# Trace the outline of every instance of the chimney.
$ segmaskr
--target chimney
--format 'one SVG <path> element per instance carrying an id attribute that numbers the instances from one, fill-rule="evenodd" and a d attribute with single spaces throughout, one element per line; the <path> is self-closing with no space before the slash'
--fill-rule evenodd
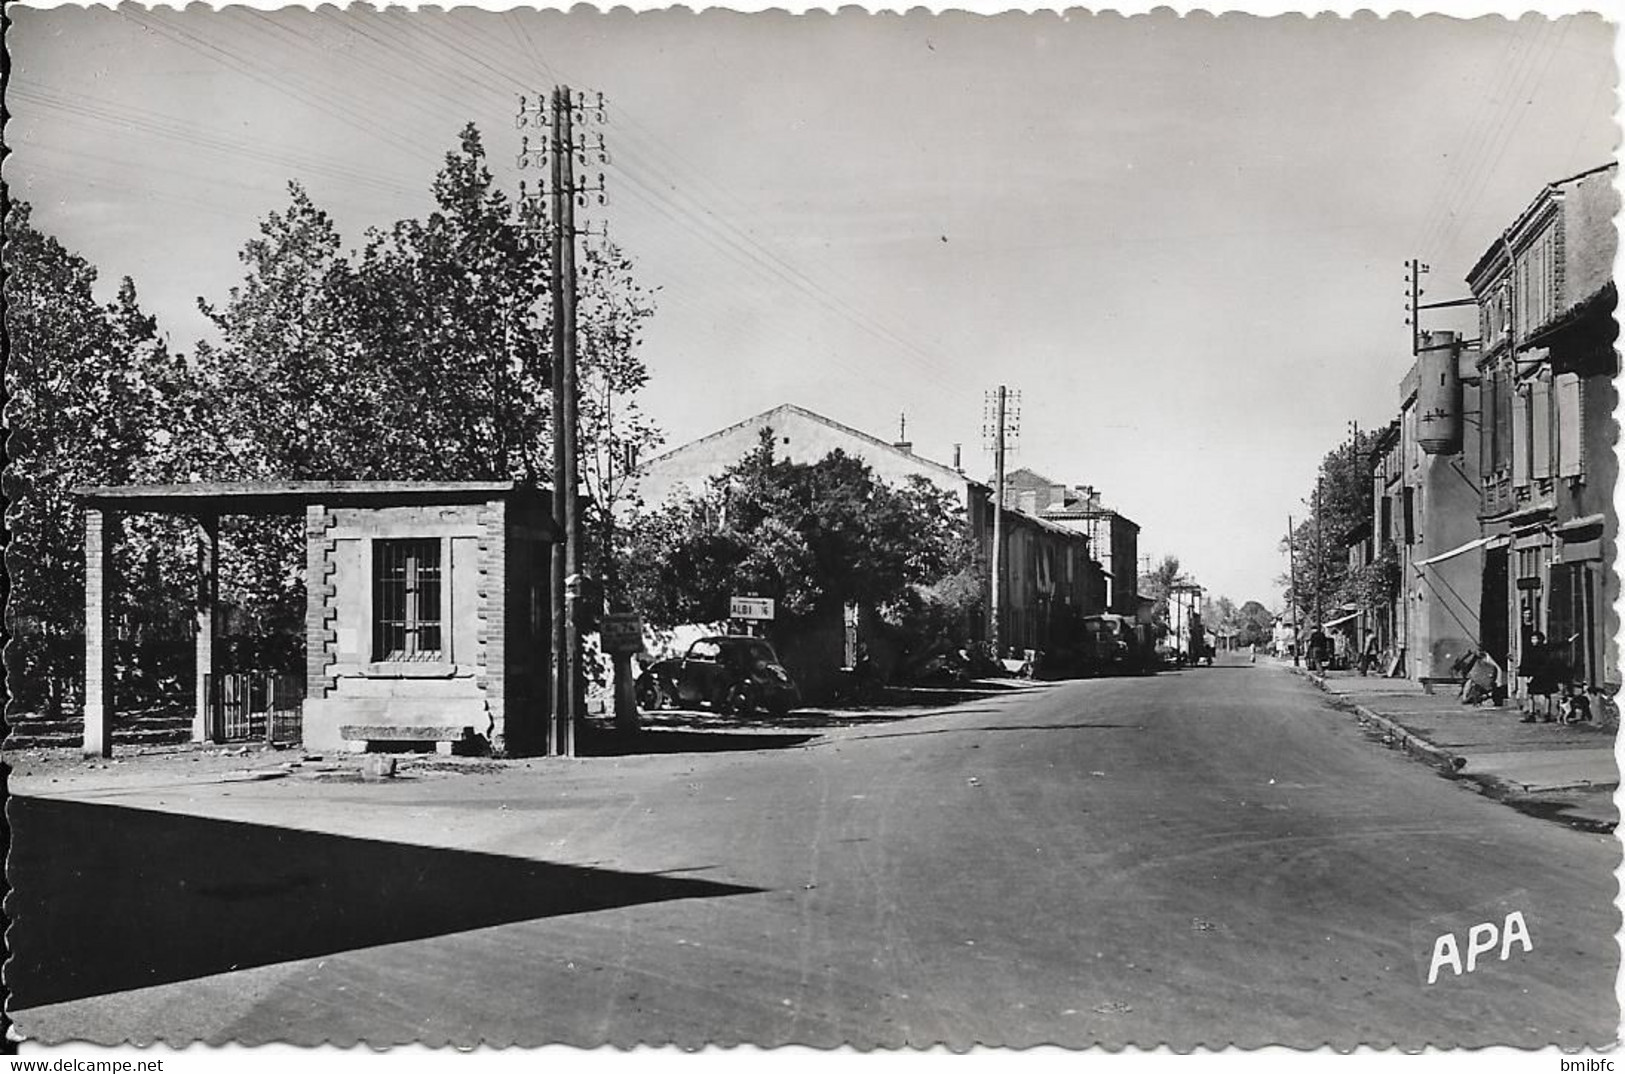
<path id="1" fill-rule="evenodd" d="M 953 446 L 953 468 L 956 472 L 963 473 L 961 457 L 961 451 L 962 445 L 956 442 Z"/>

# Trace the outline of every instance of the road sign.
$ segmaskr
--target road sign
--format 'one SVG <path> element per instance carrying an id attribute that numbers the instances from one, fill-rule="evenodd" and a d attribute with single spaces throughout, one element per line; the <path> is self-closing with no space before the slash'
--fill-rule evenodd
<path id="1" fill-rule="evenodd" d="M 613 613 L 602 616 L 600 635 L 603 651 L 612 654 L 640 654 L 644 648 L 642 619 L 639 615 L 626 613 Z"/>
<path id="2" fill-rule="evenodd" d="M 736 597 L 730 599 L 730 618 L 748 620 L 772 620 L 775 616 L 775 603 L 772 598 L 750 597 Z"/>

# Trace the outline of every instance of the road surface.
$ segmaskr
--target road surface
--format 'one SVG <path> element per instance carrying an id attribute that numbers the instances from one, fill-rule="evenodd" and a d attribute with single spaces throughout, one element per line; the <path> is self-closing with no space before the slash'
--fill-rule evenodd
<path id="1" fill-rule="evenodd" d="M 776 747 L 540 761 L 381 783 L 118 781 L 21 779 L 12 808 L 16 1026 L 34 1039 L 629 1044 L 1075 1045 L 1605 1045 L 1616 1039 L 1615 840 L 1516 813 L 1371 740 L 1302 680 L 1272 665 L 1225 664 L 1157 676 L 1048 684 L 980 699 L 941 714 L 849 727 Z M 1464 965 L 1474 926 L 1502 928 L 1516 911 L 1530 938 L 1426 981 L 1440 936 L 1452 935 Z"/>

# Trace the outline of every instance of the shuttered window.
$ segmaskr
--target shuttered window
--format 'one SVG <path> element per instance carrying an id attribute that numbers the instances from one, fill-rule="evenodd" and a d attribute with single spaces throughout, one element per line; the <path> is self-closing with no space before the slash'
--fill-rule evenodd
<path id="1" fill-rule="evenodd" d="M 1544 379 L 1537 379 L 1531 386 L 1531 476 L 1536 479 L 1549 479 L 1552 475 L 1552 431 L 1550 382 Z"/>
<path id="2" fill-rule="evenodd" d="M 1512 384 L 1508 373 L 1504 366 L 1495 372 L 1495 471 L 1504 473 L 1512 467 L 1512 426 L 1513 400 Z"/>
<path id="3" fill-rule="evenodd" d="M 1582 440 L 1580 394 L 1580 385 L 1578 375 L 1571 373 L 1559 374 L 1555 379 L 1558 461 L 1558 475 L 1564 477 L 1574 477 L 1582 473 L 1580 452 Z"/>
<path id="4" fill-rule="evenodd" d="M 1514 486 L 1522 487 L 1529 485 L 1530 475 L 1529 459 L 1530 453 L 1529 434 L 1530 430 L 1529 409 L 1530 401 L 1528 393 L 1520 389 L 1513 394 L 1512 419 L 1512 473 Z"/>

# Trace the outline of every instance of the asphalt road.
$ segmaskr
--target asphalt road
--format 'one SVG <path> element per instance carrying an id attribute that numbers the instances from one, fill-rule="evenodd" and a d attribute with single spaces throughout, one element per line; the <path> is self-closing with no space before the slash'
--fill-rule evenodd
<path id="1" fill-rule="evenodd" d="M 557 760 L 374 784 L 212 783 L 182 778 L 14 782 L 12 880 L 14 1021 L 34 1039 L 577 1044 L 1037 1045 L 1605 1045 L 1616 1040 L 1615 840 L 1516 813 L 1372 741 L 1303 681 L 1275 667 L 1238 664 L 1138 678 L 1058 683 L 970 703 L 946 713 L 806 735 L 746 739 L 752 749 Z M 1519 912 L 1531 942 L 1482 955 L 1473 972 L 1426 981 L 1437 937 L 1451 932 L 1465 960 L 1469 929 Z"/>

